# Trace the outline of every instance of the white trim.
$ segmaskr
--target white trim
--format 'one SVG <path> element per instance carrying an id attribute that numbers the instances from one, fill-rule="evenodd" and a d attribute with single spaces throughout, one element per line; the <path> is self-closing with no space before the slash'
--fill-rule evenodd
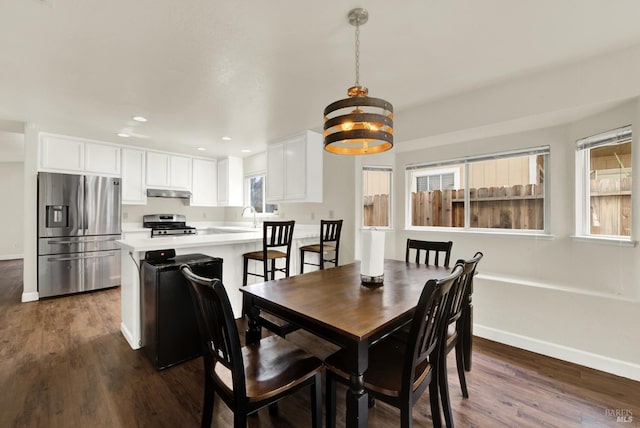
<path id="1" fill-rule="evenodd" d="M 477 235 L 497 237 L 507 237 L 530 238 L 546 240 L 552 240 L 556 238 L 556 236 L 551 234 L 542 233 L 539 231 L 531 231 L 530 233 L 523 229 L 481 229 L 479 228 L 467 229 L 460 227 L 423 226 L 422 226 L 411 226 L 404 228 L 404 231 L 423 232 L 461 233 L 471 235 Z M 513 232 L 509 232 L 509 230 L 513 230 Z"/>
<path id="2" fill-rule="evenodd" d="M 540 354 L 605 372 L 637 381 L 640 381 L 640 365 L 622 360 L 615 359 L 562 345 L 557 344 L 481 325 L 474 324 L 474 335 L 480 337 Z"/>
<path id="3" fill-rule="evenodd" d="M 628 239 L 624 239 L 616 237 L 610 237 L 593 235 L 583 236 L 579 236 L 573 235 L 569 237 L 571 237 L 574 241 L 581 242 L 593 243 L 598 244 L 604 244 L 621 247 L 634 247 L 637 245 L 637 241 Z"/>
<path id="4" fill-rule="evenodd" d="M 125 322 L 121 322 L 120 328 L 121 332 L 127 341 L 131 348 L 135 350 L 141 348 L 141 344 L 139 343 L 135 343 L 135 341 L 132 334 L 128 329 L 124 323 Z"/>
<path id="5" fill-rule="evenodd" d="M 0 255 L 0 261 L 9 260 L 15 260 L 22 259 L 24 258 L 23 254 L 9 254 L 5 255 Z"/>
<path id="6" fill-rule="evenodd" d="M 22 296 L 21 297 L 21 302 L 27 302 L 38 301 L 39 297 L 38 292 L 23 292 Z"/>

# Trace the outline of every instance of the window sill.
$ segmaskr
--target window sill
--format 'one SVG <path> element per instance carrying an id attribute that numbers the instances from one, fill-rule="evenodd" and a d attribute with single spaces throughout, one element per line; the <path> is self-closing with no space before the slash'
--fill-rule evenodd
<path id="1" fill-rule="evenodd" d="M 624 239 L 613 237 L 591 236 L 582 236 L 572 235 L 571 237 L 574 241 L 591 243 L 598 244 L 611 245 L 621 247 L 635 247 L 638 242 L 630 239 Z"/>
<path id="2" fill-rule="evenodd" d="M 404 231 L 423 232 L 454 233 L 483 236 L 508 237 L 526 238 L 537 239 L 552 240 L 556 237 L 553 235 L 538 231 L 534 232 L 512 231 L 508 231 L 500 229 L 488 230 L 441 227 L 406 227 Z"/>

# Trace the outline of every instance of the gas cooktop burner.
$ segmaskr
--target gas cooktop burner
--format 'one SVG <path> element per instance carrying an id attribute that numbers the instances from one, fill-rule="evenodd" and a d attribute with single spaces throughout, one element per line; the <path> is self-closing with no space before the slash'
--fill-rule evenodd
<path id="1" fill-rule="evenodd" d="M 160 215 L 145 215 L 143 218 L 143 227 L 147 228 L 151 228 L 151 237 L 158 236 L 192 235 L 197 233 L 195 227 L 187 226 L 183 215 L 167 214 Z"/>

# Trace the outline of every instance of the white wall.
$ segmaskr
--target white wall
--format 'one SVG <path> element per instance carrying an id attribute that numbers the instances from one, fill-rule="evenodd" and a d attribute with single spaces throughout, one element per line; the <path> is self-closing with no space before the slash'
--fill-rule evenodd
<path id="1" fill-rule="evenodd" d="M 23 196 L 24 166 L 23 162 L 0 162 L 0 200 L 3 204 L 3 209 L 0 209 L 0 224 L 3 225 L 2 230 L 2 238 L 0 241 L 0 260 L 23 258 L 23 234 L 24 200 Z"/>
<path id="2" fill-rule="evenodd" d="M 640 304 L 640 247 L 634 247 L 581 241 L 570 238 L 574 233 L 574 171 L 575 139 L 632 123 L 634 131 L 633 143 L 634 169 L 639 166 L 640 103 L 635 100 L 612 110 L 563 126 L 470 141 L 433 148 L 397 153 L 395 181 L 396 244 L 393 256 L 399 260 L 404 257 L 406 239 L 453 240 L 452 259 L 469 258 L 478 250 L 484 253 L 474 287 L 475 333 L 495 340 L 599 369 L 640 380 L 640 330 L 638 326 Z M 550 206 L 550 237 L 532 237 L 496 235 L 448 231 L 432 232 L 404 230 L 406 213 L 404 169 L 407 164 L 439 160 L 549 144 L 552 150 L 546 175 L 551 187 L 547 202 Z M 640 214 L 636 202 L 633 213 L 633 235 L 637 240 L 640 230 Z M 640 174 L 635 174 L 633 188 L 638 189 Z"/>
<path id="3" fill-rule="evenodd" d="M 148 197 L 146 205 L 122 205 L 122 221 L 125 223 L 139 223 L 141 226 L 143 219 L 143 215 L 150 214 L 181 214 L 186 216 L 187 225 L 191 222 L 212 221 L 223 221 L 225 214 L 225 208 L 221 207 L 205 207 L 191 206 L 186 202 L 178 198 L 160 198 Z"/>

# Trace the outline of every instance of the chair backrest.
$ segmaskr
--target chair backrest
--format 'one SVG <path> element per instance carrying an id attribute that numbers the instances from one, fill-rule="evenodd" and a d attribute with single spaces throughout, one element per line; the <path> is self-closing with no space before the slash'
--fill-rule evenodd
<path id="1" fill-rule="evenodd" d="M 292 240 L 295 221 L 265 221 L 263 224 L 263 247 L 265 251 L 270 248 L 287 246 L 287 256 L 289 256 Z"/>
<path id="2" fill-rule="evenodd" d="M 410 261 L 410 249 L 416 249 L 415 263 L 420 263 L 420 251 L 426 251 L 424 262 L 426 265 L 430 265 L 430 253 L 434 252 L 434 259 L 433 264 L 436 266 L 440 266 L 440 254 L 443 253 L 444 259 L 442 266 L 449 267 L 451 249 L 453 244 L 452 241 L 427 241 L 407 239 L 405 259 L 406 263 Z"/>
<path id="3" fill-rule="evenodd" d="M 343 221 L 342 219 L 338 220 L 321 220 L 320 245 L 322 246 L 328 242 L 335 242 L 335 245 L 338 246 L 340 238 Z"/>
<path id="4" fill-rule="evenodd" d="M 414 388 L 416 368 L 427 362 L 433 365 L 438 357 L 440 344 L 446 327 L 451 301 L 450 293 L 455 291 L 460 285 L 463 269 L 461 265 L 456 265 L 451 274 L 444 278 L 437 280 L 430 280 L 425 284 L 415 310 L 407 342 L 407 350 L 405 357 L 402 379 L 401 395 L 406 395 L 407 400 L 415 392 L 418 397 L 427 385 L 422 385 Z"/>
<path id="5" fill-rule="evenodd" d="M 448 324 L 451 324 L 455 322 L 461 317 L 464 304 L 468 300 L 468 296 L 470 291 L 473 278 L 478 263 L 483 256 L 483 253 L 477 252 L 470 260 L 458 259 L 455 266 L 461 265 L 463 267 L 463 271 L 461 281 L 461 285 L 453 295 Z"/>
<path id="6" fill-rule="evenodd" d="M 215 378 L 216 374 L 215 364 L 223 364 L 230 372 L 232 377 L 233 393 L 237 400 L 246 396 L 246 385 L 240 340 L 231 305 L 225 288 L 220 280 L 205 278 L 194 274 L 188 265 L 184 264 L 179 268 L 189 284 L 201 339 L 206 372 Z"/>

